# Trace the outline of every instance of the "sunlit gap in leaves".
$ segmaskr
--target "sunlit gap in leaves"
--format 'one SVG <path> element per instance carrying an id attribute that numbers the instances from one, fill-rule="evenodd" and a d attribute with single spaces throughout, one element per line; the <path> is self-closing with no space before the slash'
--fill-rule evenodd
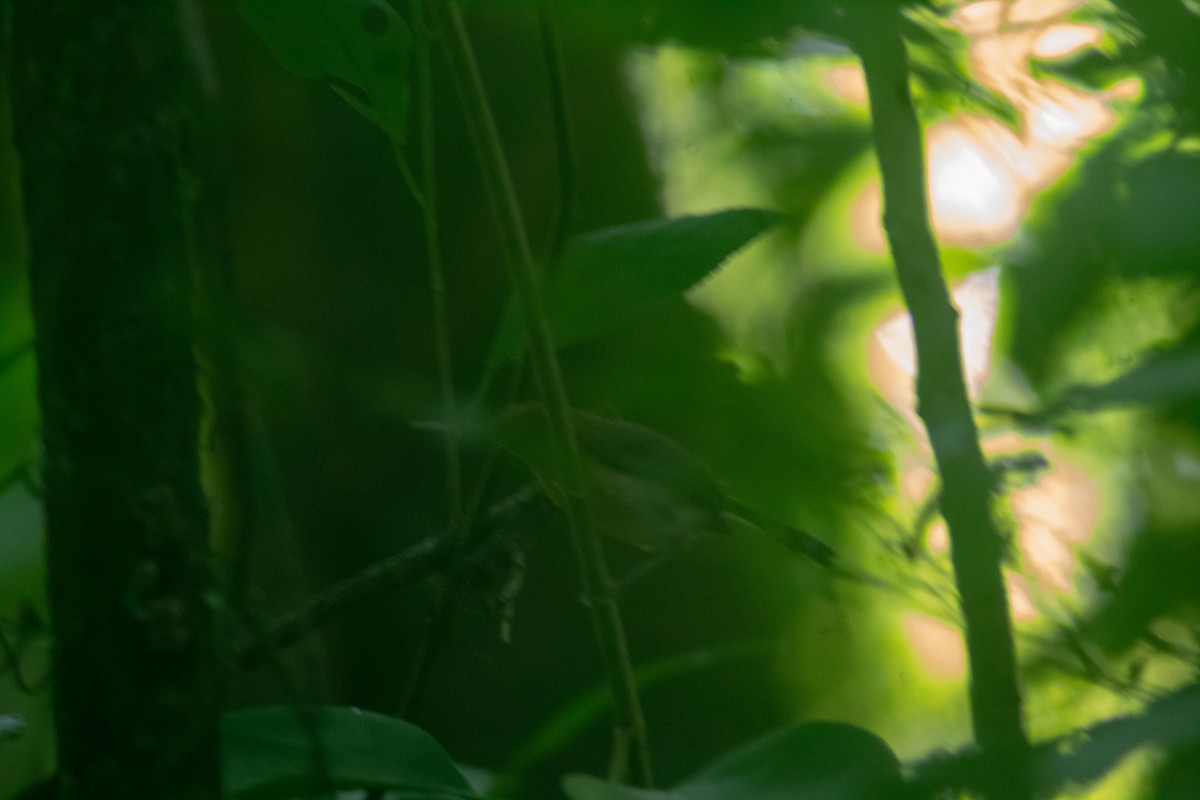
<path id="1" fill-rule="evenodd" d="M 970 736 L 961 692 L 965 661 L 949 576 L 946 530 L 934 516 L 920 544 L 926 558 L 901 564 L 898 544 L 937 490 L 913 397 L 914 360 L 909 322 L 890 290 L 892 273 L 881 228 L 878 178 L 870 148 L 865 86 L 856 59 L 838 43 L 802 33 L 772 57 L 733 57 L 676 44 L 640 50 L 627 63 L 652 164 L 661 179 L 663 210 L 671 216 L 742 206 L 780 207 L 798 220 L 757 240 L 688 295 L 693 304 L 713 317 L 726 336 L 725 356 L 749 383 L 787 374 L 799 385 L 834 383 L 848 414 L 864 421 L 873 445 L 894 453 L 897 487 L 877 490 L 874 473 L 855 486 L 868 499 L 850 509 L 817 509 L 843 524 L 841 546 L 851 562 L 914 577 L 928 592 L 897 603 L 895 596 L 860 596 L 842 586 L 834 600 L 799 591 L 794 622 L 785 634 L 779 670 L 797 715 L 854 721 L 886 734 L 907 758 Z M 949 20 L 966 39 L 961 55 L 980 85 L 1012 107 L 1006 121 L 956 88 L 945 90 L 939 104 L 925 94 L 917 99 L 925 118 L 934 222 L 963 319 L 962 335 L 969 389 L 976 400 L 1004 382 L 1023 384 L 991 359 L 1003 278 L 992 255 L 1013 242 L 1034 198 L 1070 171 L 1080 151 L 1124 122 L 1121 103 L 1141 93 L 1140 81 L 1117 83 L 1093 94 L 1031 72 L 1030 60 L 1061 60 L 1113 42 L 1094 27 L 1068 19 L 1082 2 L 1021 0 L 962 4 Z M 1048 465 L 1005 492 L 1005 530 L 1014 530 L 1021 568 L 1008 574 L 1013 614 L 1027 632 L 1048 623 L 1047 609 L 1058 600 L 1076 604 L 1077 549 L 1098 524 L 1101 490 L 1064 444 L 988 432 L 984 443 L 989 455 L 1033 451 Z M 884 651 L 902 667 L 878 669 Z M 826 499 L 829 506 L 851 502 L 840 496 Z M 797 403 L 798 414 L 811 413 L 812 404 Z"/>
<path id="2" fill-rule="evenodd" d="M 996 118 L 964 113 L 934 123 L 926 133 L 931 216 L 938 239 L 944 245 L 971 247 L 1003 245 L 1016 234 L 1034 195 L 1062 176 L 1073 165 L 1078 151 L 1117 123 L 1110 102 L 1139 92 L 1137 81 L 1124 82 L 1103 93 L 1089 93 L 1050 78 L 1035 77 L 1030 70 L 1031 59 L 1046 61 L 1070 57 L 1102 44 L 1103 32 L 1097 27 L 1065 20 L 1084 0 L 986 0 L 961 4 L 951 22 L 968 39 L 969 66 L 976 81 L 1012 104 L 1020 120 L 1016 130 Z M 1019 623 L 1039 617 L 1037 597 L 1071 593 L 1076 547 L 1087 539 L 1099 520 L 1097 483 L 1055 451 L 1051 443 L 1008 434 L 984 439 L 989 457 L 1037 448 L 1050 466 L 1032 483 L 1012 490 L 1009 500 L 1025 574 L 1011 571 L 1006 575 L 1013 616 Z M 923 452 L 909 457 L 902 473 L 902 490 L 914 507 L 929 496 L 933 483 L 928 447 L 914 410 L 913 379 L 916 369 L 908 314 L 898 313 L 874 330 L 868 356 L 872 380 L 914 430 Z M 992 371 L 992 340 L 999 304 L 997 267 L 972 273 L 952 289 L 953 298 L 961 313 L 960 331 L 968 391 L 977 401 Z M 913 649 L 932 675 L 960 677 L 964 670 L 961 638 L 942 623 L 912 613 L 904 624 Z M 880 219 L 879 183 L 867 184 L 853 207 L 853 228 L 862 247 L 881 251 L 885 245 Z M 925 544 L 932 554 L 944 552 L 949 544 L 944 521 L 931 525 Z M 852 97 L 862 96 L 848 75 L 841 74 L 837 84 Z"/>

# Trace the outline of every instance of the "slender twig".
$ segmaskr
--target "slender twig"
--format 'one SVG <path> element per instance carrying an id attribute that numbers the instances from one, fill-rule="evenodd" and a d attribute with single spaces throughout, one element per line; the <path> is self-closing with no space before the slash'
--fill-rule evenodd
<path id="1" fill-rule="evenodd" d="M 469 543 L 470 527 L 464 503 L 462 471 L 449 325 L 449 317 L 439 236 L 436 183 L 434 96 L 431 50 L 433 31 L 423 0 L 409 0 L 410 17 L 416 34 L 416 80 L 418 141 L 421 170 L 419 191 L 413 190 L 421 209 L 425 227 L 426 251 L 433 308 L 434 336 L 445 422 L 444 437 L 448 521 L 456 537 L 455 560 L 460 556 Z M 424 679 L 436 640 L 450 623 L 450 604 L 449 583 L 444 581 L 436 587 L 430 615 L 417 639 L 397 707 L 400 717 L 406 714 Z M 398 148 L 397 161 L 408 183 L 414 183 Z"/>
<path id="2" fill-rule="evenodd" d="M 918 411 L 926 427 L 942 483 L 941 509 L 950 533 L 953 566 L 963 614 L 970 674 L 970 703 L 974 735 L 990 768 L 988 798 L 1028 798 L 1027 740 L 1023 730 L 1010 617 L 1000 563 L 1004 546 L 990 513 L 992 477 L 983 456 L 964 381 L 955 310 L 950 301 L 929 219 L 922 136 L 909 91 L 909 74 L 898 9 L 889 3 L 861 5 L 853 44 L 861 58 L 867 81 L 875 145 L 881 169 L 884 199 L 884 225 L 903 296 L 912 316 L 918 365 L 917 384 Z"/>
<path id="3" fill-rule="evenodd" d="M 552 280 L 561 264 L 571 229 L 574 204 L 575 166 L 560 48 L 547 4 L 543 3 L 538 6 L 539 31 L 547 77 L 548 90 L 558 167 L 558 189 L 555 215 L 550 236 L 543 257 L 543 285 Z M 468 518 L 478 508 L 493 476 L 498 460 L 498 451 L 493 451 L 481 472 L 476 488 L 468 505 Z M 507 400 L 509 404 L 516 402 L 523 389 L 527 374 L 524 352 L 516 361 L 507 388 Z M 491 387 L 498 365 L 489 361 L 480 379 L 473 402 L 475 410 L 481 407 Z"/>
<path id="4" fill-rule="evenodd" d="M 550 236 L 543 257 L 543 284 L 552 280 L 561 265 L 573 222 L 575 183 L 575 164 L 562 62 L 561 50 L 547 4 L 541 3 L 538 7 L 539 31 L 545 68 L 557 160 L 558 184 L 556 208 Z M 498 451 L 493 451 L 484 465 L 467 508 L 467 519 L 473 518 L 473 511 L 478 509 L 494 474 L 498 459 Z M 516 362 L 506 390 L 508 403 L 515 402 L 523 388 L 527 372 L 523 354 Z M 492 386 L 498 364 L 488 362 L 477 386 L 472 407 L 476 410 L 482 406 Z"/>
<path id="5" fill-rule="evenodd" d="M 458 74 L 467 116 L 479 153 L 484 179 L 497 213 L 506 264 L 518 298 L 528 338 L 534 378 L 547 413 L 555 462 L 563 466 L 564 508 L 580 571 L 584 599 L 591 613 L 600 652 L 615 699 L 614 749 L 619 753 L 627 747 L 635 753 L 639 770 L 638 781 L 647 786 L 653 782 L 644 720 L 630 659 L 621 616 L 611 592 L 611 582 L 603 550 L 589 514 L 584 476 L 568 398 L 558 364 L 547 315 L 542 300 L 542 289 L 525 231 L 507 163 L 458 4 L 451 1 L 435 4 L 444 19 L 442 27 L 451 65 Z M 621 763 L 614 772 L 617 779 L 624 778 L 628 763 Z"/>
<path id="6" fill-rule="evenodd" d="M 466 531 L 462 529 L 463 496 L 460 457 L 456 415 L 456 405 L 448 307 L 440 242 L 440 228 L 437 204 L 435 154 L 435 130 L 433 112 L 433 85 L 429 33 L 421 0 L 410 0 L 412 21 L 417 33 L 416 66 L 417 119 L 421 173 L 422 209 L 433 314 L 435 347 L 446 427 L 445 446 L 447 496 L 449 523 L 455 527 L 460 540 L 465 540 Z"/>
<path id="7" fill-rule="evenodd" d="M 546 69 L 558 172 L 558 193 L 555 218 L 544 260 L 548 277 L 556 269 L 563 255 L 573 222 L 575 178 L 574 152 L 570 130 L 570 120 L 564 83 L 561 51 L 547 4 L 543 2 L 538 5 L 539 29 Z"/>
<path id="8" fill-rule="evenodd" d="M 488 559 L 495 547 L 505 545 L 500 533 L 505 519 L 518 512 L 537 496 L 533 491 L 523 490 L 488 508 L 484 520 L 485 534 L 475 538 L 465 550 L 459 550 L 457 532 L 450 528 L 422 539 L 393 555 L 373 563 L 324 590 L 269 626 L 258 639 L 242 647 L 236 657 L 236 667 L 246 670 L 260 666 L 268 648 L 282 649 L 294 644 L 347 611 L 366 597 L 389 586 L 410 585 L 433 575 L 443 576 L 450 583 L 460 579 L 469 566 Z"/>
<path id="9" fill-rule="evenodd" d="M 243 671 L 257 668 L 275 651 L 288 647 L 324 625 L 360 599 L 388 586 L 408 583 L 418 576 L 422 576 L 433 570 L 445 557 L 450 548 L 451 537 L 429 537 L 421 540 L 395 555 L 375 563 L 335 584 L 264 630 L 257 640 L 243 647 L 236 656 L 236 668 Z"/>

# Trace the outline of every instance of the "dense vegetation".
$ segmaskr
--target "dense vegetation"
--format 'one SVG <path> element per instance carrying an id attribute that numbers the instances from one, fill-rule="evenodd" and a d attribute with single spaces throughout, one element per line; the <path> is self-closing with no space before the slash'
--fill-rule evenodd
<path id="1" fill-rule="evenodd" d="M 307 0 L 111 0 L 2 0 L 0 41 L 0 796 L 79 798 L 471 797 L 617 799 L 1200 797 L 1199 566 L 1200 331 L 1200 13 L 1189 0 L 788 0 Z"/>

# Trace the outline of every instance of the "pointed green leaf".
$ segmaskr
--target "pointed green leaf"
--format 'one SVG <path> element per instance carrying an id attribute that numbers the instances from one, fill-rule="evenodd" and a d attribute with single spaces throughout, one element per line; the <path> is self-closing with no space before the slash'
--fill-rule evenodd
<path id="1" fill-rule="evenodd" d="M 711 214 L 645 221 L 592 232 L 572 240 L 546 292 L 547 309 L 558 346 L 577 343 L 619 328 L 700 282 L 738 250 L 785 218 L 780 213 L 761 209 L 732 209 Z M 511 301 L 492 350 L 492 363 L 501 363 L 516 356 L 521 346 L 521 326 L 516 303 Z"/>
<path id="2" fill-rule="evenodd" d="M 1076 385 L 1063 390 L 1060 399 L 1051 406 L 1050 413 L 1072 410 L 1092 411 L 1116 407 L 1143 406 L 1187 400 L 1200 396 L 1200 347 L 1194 342 L 1187 342 L 1180 345 L 1149 354 L 1138 364 L 1123 374 L 1106 383 L 1090 385 Z"/>
<path id="3" fill-rule="evenodd" d="M 902 784 L 899 761 L 884 741 L 864 729 L 842 723 L 819 722 L 800 725 L 754 741 L 723 756 L 698 773 L 681 787 L 694 800 L 731 796 L 769 800 L 792 800 L 798 796 L 813 800 L 860 800 L 894 798 Z"/>
<path id="4" fill-rule="evenodd" d="M 349 708 L 327 708 L 314 711 L 316 733 L 324 750 L 328 777 L 338 789 L 382 788 L 397 791 L 410 800 L 454 800 L 476 797 L 446 751 L 426 732 L 402 720 Z M 224 796 L 247 799 L 288 798 L 319 790 L 318 775 L 313 763 L 313 733 L 303 725 L 294 707 L 274 706 L 226 713 L 221 720 Z"/>
<path id="5" fill-rule="evenodd" d="M 407 132 L 410 98 L 410 53 L 414 39 L 406 23 L 385 0 L 241 0 L 238 7 L 243 16 L 284 66 L 302 77 L 325 80 L 353 107 L 381 128 L 394 142 L 403 142 Z"/>
<path id="6" fill-rule="evenodd" d="M 570 776 L 564 782 L 564 789 L 572 800 L 762 800 L 887 800 L 899 796 L 903 785 L 899 762 L 885 742 L 866 730 L 842 723 L 820 722 L 801 725 L 757 740 L 722 756 L 675 789 L 663 792 L 635 789 L 584 776 Z"/>

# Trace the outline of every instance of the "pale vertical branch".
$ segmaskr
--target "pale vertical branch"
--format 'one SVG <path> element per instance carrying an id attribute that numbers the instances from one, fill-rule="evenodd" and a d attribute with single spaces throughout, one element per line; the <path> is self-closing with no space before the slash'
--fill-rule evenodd
<path id="1" fill-rule="evenodd" d="M 899 32 L 900 16 L 894 4 L 863 4 L 854 21 L 854 46 L 861 58 L 868 85 L 874 140 L 882 175 L 884 202 L 884 225 L 902 293 L 912 316 L 918 368 L 916 391 L 919 415 L 924 422 L 942 481 L 941 510 L 949 528 L 955 577 L 965 626 L 970 679 L 970 704 L 974 734 L 989 767 L 989 798 L 1028 798 L 1027 754 L 1028 744 L 1023 730 L 1011 626 L 1001 564 L 1003 544 L 990 513 L 992 480 L 980 447 L 964 379 L 957 327 L 958 313 L 951 304 L 929 218 L 922 133 L 911 100 L 906 49 Z"/>

